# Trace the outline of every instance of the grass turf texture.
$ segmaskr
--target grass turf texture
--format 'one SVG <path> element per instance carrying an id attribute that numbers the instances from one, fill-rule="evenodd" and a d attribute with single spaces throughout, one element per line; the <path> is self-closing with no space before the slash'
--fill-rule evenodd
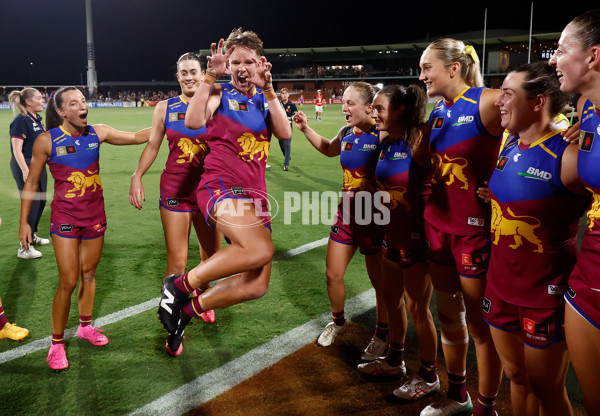
<path id="1" fill-rule="evenodd" d="M 103 327 L 111 342 L 106 347 L 96 347 L 75 337 L 66 341 L 70 369 L 60 374 L 51 373 L 46 362 L 47 348 L 7 362 L 0 364 L 0 414 L 28 415 L 101 414 L 125 414 L 138 408 L 286 332 L 330 310 L 325 285 L 325 245 L 304 253 L 278 262 L 273 267 L 269 293 L 261 299 L 217 311 L 217 323 L 206 324 L 198 320 L 187 329 L 183 355 L 175 359 L 167 355 L 164 347 L 166 334 L 158 321 L 155 308 Z M 147 199 L 142 211 L 138 211 L 127 202 L 130 179 L 144 146 L 101 146 L 101 176 L 108 220 L 103 256 L 98 268 L 94 319 L 104 316 L 158 297 L 166 262 L 163 233 L 158 210 L 158 186 L 168 149 L 164 142 L 159 156 L 143 179 Z M 0 130 L 7 139 L 0 160 L 3 173 L 0 177 L 0 218 L 0 294 L 9 320 L 29 329 L 31 336 L 19 344 L 8 341 L 0 341 L 0 354 L 51 335 L 51 304 L 59 280 L 52 245 L 40 247 L 44 257 L 36 260 L 17 260 L 18 237 L 19 197 L 9 166 L 8 127 L 13 118 L 11 111 L 0 111 Z M 309 192 L 339 191 L 343 179 L 338 158 L 328 158 L 318 153 L 298 131 L 294 129 L 290 171 L 282 171 L 283 158 L 275 139 L 270 150 L 269 164 L 273 167 L 266 172 L 268 191 L 280 205 L 280 212 L 273 220 L 273 239 L 277 254 L 329 236 L 328 224 L 303 225 L 301 213 L 293 214 L 291 224 L 285 226 L 283 213 L 284 191 Z M 119 109 L 90 109 L 89 124 L 104 123 L 121 130 L 134 131 L 151 125 L 152 108 L 123 108 Z M 305 106 L 310 125 L 324 137 L 333 138 L 344 122 L 340 105 L 327 105 L 322 121 L 315 121 L 312 106 Z M 357 254 L 349 265 L 345 280 L 348 299 L 371 288 L 361 255 Z M 50 195 L 38 232 L 39 236 L 48 237 L 52 181 L 50 177 L 48 187 Z M 196 265 L 199 260 L 197 240 L 191 235 L 188 268 Z M 581 401 L 580 392 L 571 371 L 569 390 L 573 401 Z M 75 294 L 67 328 L 72 328 L 79 324 Z"/>
<path id="2" fill-rule="evenodd" d="M 158 321 L 155 308 L 103 328 L 111 342 L 105 347 L 96 347 L 76 337 L 66 341 L 70 369 L 64 374 L 54 374 L 46 367 L 47 348 L 0 365 L 0 414 L 121 414 L 135 409 L 285 332 L 329 310 L 324 275 L 325 246 L 274 264 L 269 293 L 262 299 L 217 311 L 217 323 L 212 325 L 196 323 L 188 329 L 183 355 L 174 361 L 164 351 L 165 333 Z M 159 181 L 168 149 L 164 142 L 159 157 L 143 178 L 147 198 L 143 210 L 138 211 L 127 202 L 130 179 L 144 146 L 120 146 L 102 145 L 100 156 L 101 175 L 108 222 L 103 255 L 96 274 L 97 285 L 94 319 L 159 297 L 160 284 L 166 265 L 163 233 L 158 210 Z M 10 153 L 8 139 L 0 160 L 4 174 L 0 178 L 2 225 L 0 229 L 0 294 L 9 320 L 29 329 L 32 335 L 20 344 L 7 341 L 0 342 L 0 353 L 51 335 L 51 305 L 58 282 L 58 275 L 52 245 L 40 247 L 44 257 L 36 260 L 17 260 L 18 237 L 19 195 L 9 167 Z M 339 191 L 343 179 L 338 158 L 328 158 L 317 152 L 296 129 L 292 144 L 292 159 L 289 172 L 282 171 L 283 157 L 275 140 L 271 146 L 267 176 L 268 191 L 283 208 L 283 191 Z M 273 239 L 277 254 L 327 236 L 330 228 L 326 224 L 302 225 L 301 213 L 292 215 L 290 225 L 283 225 L 283 215 L 282 210 L 273 220 Z M 152 108 L 127 108 L 123 109 L 90 109 L 89 124 L 104 123 L 121 130 L 134 131 L 151 125 Z M 347 294 L 352 297 L 370 288 L 362 256 L 357 255 L 349 267 L 347 275 Z M 333 137 L 344 123 L 339 104 L 326 107 L 323 121 L 309 121 L 314 128 L 326 137 Z M 50 204 L 48 200 L 38 231 L 39 236 L 49 237 Z M 194 267 L 199 261 L 197 240 L 191 235 L 188 267 Z M 1 111 L 0 130 L 8 137 L 9 125 L 13 118 L 11 111 Z M 74 294 L 67 329 L 78 325 L 76 298 Z M 51 199 L 53 184 L 50 178 L 48 187 Z M 306 107 L 309 120 L 313 109 Z"/>

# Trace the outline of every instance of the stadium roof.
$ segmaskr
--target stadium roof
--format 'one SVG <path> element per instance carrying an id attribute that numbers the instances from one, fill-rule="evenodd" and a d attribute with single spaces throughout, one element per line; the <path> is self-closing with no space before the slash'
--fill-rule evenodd
<path id="1" fill-rule="evenodd" d="M 416 50 L 420 51 L 426 48 L 433 39 L 424 39 L 408 42 L 371 45 L 345 46 L 311 47 L 297 48 L 268 48 L 264 50 L 265 55 L 296 54 L 327 54 L 355 52 L 361 53 L 368 52 L 376 52 L 388 50 L 408 50 L 412 51 Z M 521 30 L 499 30 L 489 31 L 484 38 L 483 31 L 467 32 L 446 36 L 462 40 L 467 44 L 477 46 L 490 46 L 501 47 L 507 45 L 521 44 L 529 42 L 529 33 Z M 532 34 L 531 38 L 532 42 L 543 43 L 559 40 L 560 32 L 553 32 L 551 33 L 544 33 Z M 211 54 L 210 49 L 205 49 L 200 51 L 204 57 Z"/>

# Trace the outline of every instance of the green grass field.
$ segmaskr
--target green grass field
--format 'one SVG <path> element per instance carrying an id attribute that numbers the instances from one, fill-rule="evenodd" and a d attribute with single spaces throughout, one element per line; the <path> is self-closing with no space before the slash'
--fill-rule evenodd
<path id="1" fill-rule="evenodd" d="M 0 415 L 67 415 L 126 414 L 223 365 L 277 336 L 329 311 L 324 274 L 325 264 L 325 245 L 278 262 L 273 267 L 269 293 L 261 299 L 217 311 L 217 322 L 213 324 L 196 323 L 186 330 L 185 352 L 175 360 L 164 352 L 165 333 L 157 319 L 155 307 L 102 327 L 111 342 L 105 347 L 96 347 L 75 337 L 66 341 L 70 369 L 58 374 L 50 371 L 46 362 L 47 348 L 32 348 L 51 335 L 50 311 L 58 280 L 52 245 L 41 247 L 43 258 L 35 260 L 17 260 L 18 237 L 19 197 L 9 166 L 10 153 L 7 129 L 13 117 L 10 111 L 1 111 L 0 129 L 7 141 L 0 155 L 0 216 L 2 220 L 0 231 L 0 294 L 9 320 L 29 329 L 32 335 L 20 344 L 0 340 Z M 143 179 L 146 191 L 146 205 L 139 212 L 128 203 L 129 180 L 144 146 L 117 147 L 105 144 L 101 150 L 101 175 L 109 227 L 106 235 L 103 256 L 98 269 L 94 320 L 157 298 L 166 264 L 163 234 L 158 208 L 159 179 L 168 151 L 164 142 L 160 155 Z M 285 224 L 283 215 L 284 191 L 308 192 L 339 191 L 343 179 L 338 157 L 329 159 L 317 152 L 299 132 L 295 130 L 292 145 L 292 158 L 289 172 L 282 171 L 283 157 L 276 142 L 271 148 L 269 162 L 272 167 L 266 174 L 268 191 L 280 205 L 280 213 L 273 218 L 273 239 L 277 255 L 328 236 L 328 224 L 302 224 L 302 213 L 291 215 L 291 224 Z M 121 130 L 134 131 L 151 125 L 152 108 L 126 108 L 122 109 L 90 109 L 89 124 L 105 123 Z M 311 126 L 326 137 L 333 137 L 344 123 L 340 105 L 328 105 L 322 121 L 312 120 L 313 106 L 305 107 Z M 361 255 L 356 255 L 349 266 L 346 278 L 347 297 L 351 298 L 371 288 Z M 197 240 L 191 235 L 188 267 L 194 267 L 199 260 Z M 50 208 L 48 203 L 41 221 L 39 236 L 48 237 Z M 73 329 L 78 323 L 77 306 L 74 295 L 68 327 Z M 28 345 L 34 350 L 16 359 L 1 359 Z M 579 387 L 574 387 L 574 400 L 580 401 Z"/>
<path id="2" fill-rule="evenodd" d="M 274 264 L 269 293 L 259 300 L 217 311 L 217 323 L 212 325 L 193 325 L 187 332 L 186 352 L 175 361 L 164 352 L 165 333 L 157 319 L 156 308 L 103 327 L 111 343 L 101 349 L 74 337 L 66 341 L 70 369 L 62 374 L 51 373 L 46 362 L 47 348 L 0 364 L 0 414 L 122 414 L 134 410 L 205 373 L 214 369 L 277 336 L 329 310 L 324 277 L 325 245 Z M 109 227 L 106 235 L 103 256 L 97 272 L 97 289 L 94 313 L 95 319 L 158 297 L 166 263 L 163 234 L 158 209 L 158 186 L 168 147 L 163 143 L 160 155 L 143 180 L 146 191 L 146 205 L 139 212 L 128 203 L 129 178 L 136 166 L 143 146 L 118 147 L 104 144 L 101 150 L 101 175 Z M 17 259 L 18 238 L 19 196 L 9 166 L 10 156 L 8 130 L 13 117 L 9 110 L 0 113 L 0 131 L 5 132 L 6 142 L 0 158 L 3 173 L 0 177 L 2 227 L 0 231 L 0 294 L 9 320 L 29 329 L 32 335 L 20 344 L 9 341 L 0 341 L 0 354 L 51 335 L 50 312 L 58 277 L 52 245 L 41 247 L 43 258 L 34 260 Z M 292 145 L 292 159 L 289 172 L 282 171 L 283 157 L 276 142 L 271 147 L 267 180 L 268 192 L 282 205 L 284 191 L 340 191 L 342 174 L 338 158 L 327 158 L 316 151 L 301 134 L 295 130 Z M 284 225 L 281 211 L 273 220 L 273 239 L 277 254 L 328 236 L 329 228 L 326 224 L 302 225 L 302 214 L 292 215 L 290 225 Z M 134 131 L 151 125 L 152 108 L 90 109 L 89 124 L 105 123 L 121 130 Z M 346 283 L 348 298 L 371 288 L 361 256 L 356 256 L 349 267 Z M 344 123 L 339 104 L 326 107 L 324 120 L 310 122 L 325 137 L 333 137 Z M 193 234 L 190 243 L 189 267 L 195 266 L 199 260 L 197 240 Z M 50 207 L 47 203 L 38 234 L 48 238 Z M 74 295 L 68 327 L 75 327 L 79 320 Z M 311 116 L 312 106 L 306 112 Z"/>

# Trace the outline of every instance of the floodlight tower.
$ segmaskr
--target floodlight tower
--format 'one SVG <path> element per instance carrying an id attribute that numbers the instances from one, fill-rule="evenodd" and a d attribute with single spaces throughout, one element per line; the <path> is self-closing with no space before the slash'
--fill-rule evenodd
<path id="1" fill-rule="evenodd" d="M 91 0 L 86 0 L 86 24 L 87 46 L 87 86 L 90 94 L 96 92 L 97 84 L 97 76 L 95 66 L 95 57 L 93 36 L 92 7 Z"/>

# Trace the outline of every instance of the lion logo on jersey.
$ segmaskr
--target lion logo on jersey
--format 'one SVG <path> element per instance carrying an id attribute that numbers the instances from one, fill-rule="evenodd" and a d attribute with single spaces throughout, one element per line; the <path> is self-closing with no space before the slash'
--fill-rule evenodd
<path id="1" fill-rule="evenodd" d="M 258 155 L 257 160 L 267 160 L 269 151 L 270 142 L 262 135 L 260 135 L 261 141 L 257 140 L 255 136 L 251 133 L 247 132 L 237 139 L 238 142 L 242 150 L 238 155 L 239 157 L 248 162 L 253 161 L 255 156 Z"/>
<path id="2" fill-rule="evenodd" d="M 443 158 L 443 160 L 441 154 L 435 153 L 432 156 L 432 163 L 434 167 L 434 176 L 431 181 L 435 183 L 442 178 L 448 176 L 448 180 L 446 181 L 446 185 L 451 185 L 456 179 L 464 184 L 460 189 L 468 190 L 469 185 L 468 180 L 464 173 L 464 169 L 468 164 L 467 159 L 460 157 L 450 159 L 445 153 Z"/>
<path id="3" fill-rule="evenodd" d="M 407 188 L 402 186 L 395 186 L 388 189 L 379 181 L 377 181 L 378 188 L 388 193 L 390 202 L 387 204 L 390 209 L 396 209 L 399 205 L 404 206 L 406 211 L 411 211 L 411 206 L 404 196 L 407 192 Z"/>
<path id="4" fill-rule="evenodd" d="M 66 192 L 65 197 L 70 198 L 77 197 L 75 196 L 82 197 L 85 193 L 87 188 L 93 187 L 92 192 L 96 191 L 98 187 L 102 188 L 101 180 L 97 172 L 99 171 L 92 172 L 88 170 L 90 176 L 86 176 L 83 172 L 75 171 L 71 173 L 67 180 L 68 180 L 74 187 Z M 75 192 L 80 192 L 80 194 L 76 195 Z"/>
<path id="5" fill-rule="evenodd" d="M 600 217 L 600 195 L 596 193 L 590 188 L 586 186 L 586 189 L 592 193 L 593 197 L 593 201 L 590 208 L 587 213 L 588 220 L 587 223 L 587 227 L 591 232 L 596 222 Z"/>
<path id="6" fill-rule="evenodd" d="M 364 182 L 366 179 L 366 175 L 362 175 L 357 173 L 355 174 L 351 171 L 347 169 L 344 169 L 343 188 L 348 191 L 355 191 L 364 189 Z"/>
<path id="7" fill-rule="evenodd" d="M 541 223 L 539 219 L 529 216 L 516 216 L 508 206 L 507 211 L 511 218 L 504 217 L 502 210 L 497 201 L 491 199 L 492 212 L 491 231 L 493 235 L 493 244 L 498 245 L 499 240 L 501 235 L 508 236 L 513 236 L 514 240 L 514 244 L 508 246 L 515 250 L 523 244 L 523 237 L 537 247 L 532 251 L 538 253 L 543 253 L 543 247 L 542 242 L 535 234 L 535 229 L 540 227 Z M 534 220 L 534 225 L 517 218 L 529 219 Z"/>
<path id="8" fill-rule="evenodd" d="M 198 159 L 200 160 L 204 159 L 209 150 L 208 145 L 196 139 L 196 143 L 192 142 L 192 140 L 186 137 L 182 137 L 177 144 L 182 153 L 177 159 L 177 163 L 191 163 L 195 155 L 199 154 Z"/>

